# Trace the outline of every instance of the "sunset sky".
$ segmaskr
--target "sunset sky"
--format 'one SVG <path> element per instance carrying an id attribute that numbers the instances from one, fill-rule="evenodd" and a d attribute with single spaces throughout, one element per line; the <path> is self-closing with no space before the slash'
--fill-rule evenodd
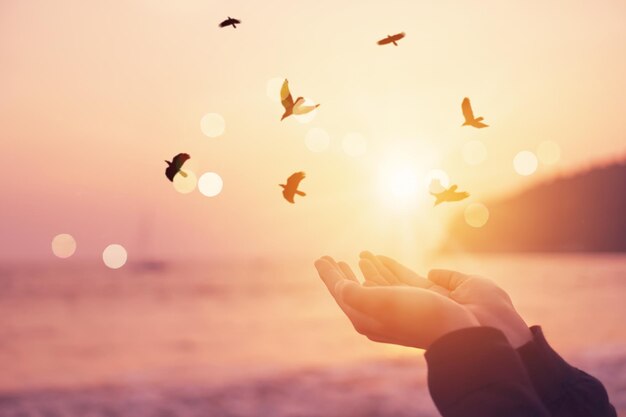
<path id="1" fill-rule="evenodd" d="M 105 246 L 116 242 L 127 248 L 130 261 L 146 257 L 169 259 L 260 259 L 315 258 L 326 253 L 355 256 L 363 248 L 402 257 L 433 248 L 444 239 L 448 220 L 472 203 L 492 201 L 547 178 L 620 159 L 626 155 L 626 1 L 579 2 L 565 1 L 313 1 L 139 1 L 111 2 L 3 0 L 0 4 L 0 138 L 5 157 L 0 169 L 3 180 L 0 213 L 0 260 L 98 261 Z M 181 151 L 192 155 L 188 167 L 198 175 L 208 171 L 219 173 L 225 183 L 222 193 L 210 199 L 196 191 L 180 195 L 165 177 L 165 161 Z M 282 106 L 268 96 L 268 81 L 287 78 L 295 98 L 302 95 L 322 104 L 311 121 L 303 124 L 291 117 L 281 122 Z M 422 186 L 433 168 L 445 171 L 453 184 L 472 193 L 468 200 L 432 208 L 433 199 Z M 535 152 L 544 140 L 557 143 L 562 153 L 558 164 L 541 165 L 532 176 L 520 176 L 513 168 L 514 155 L 523 150 Z M 283 200 L 278 185 L 296 170 L 308 173 L 300 188 L 308 194 L 292 205 Z M 75 256 L 66 260 L 57 260 L 49 247 L 53 237 L 60 233 L 71 233 L 79 244 Z M 418 192 L 401 198 L 384 190 L 400 172 L 416 178 Z M 203 134 L 200 122 L 206 113 L 219 113 L 225 120 L 225 133 L 213 139 Z M 490 128 L 462 127 L 461 100 L 470 96 L 475 114 L 484 117 Z M 308 149 L 304 139 L 311 128 L 323 128 L 330 137 L 330 149 L 317 153 Z M 342 149 L 342 139 L 351 131 L 365 137 L 368 152 L 353 158 Z M 488 152 L 484 162 L 471 166 L 464 158 L 465 145 L 478 140 Z M 377 46 L 376 40 L 404 30 L 407 36 L 397 45 Z M 243 20 L 238 29 L 217 27 L 228 15 Z"/>

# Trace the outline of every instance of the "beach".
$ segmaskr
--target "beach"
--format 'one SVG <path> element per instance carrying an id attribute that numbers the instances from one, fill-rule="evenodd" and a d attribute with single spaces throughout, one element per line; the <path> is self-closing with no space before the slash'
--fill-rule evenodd
<path id="1" fill-rule="evenodd" d="M 115 272 L 97 264 L 64 263 L 0 265 L 0 416 L 390 416 L 437 416 L 436 410 L 428 394 L 423 351 L 389 345 L 376 344 L 357 334 L 326 292 L 309 260 L 280 264 L 259 260 L 242 263 L 233 261 L 174 263 L 155 268 L 134 262 Z M 626 315 L 626 255 L 571 255 L 469 256 L 434 260 L 433 266 L 446 266 L 491 277 L 509 293 L 528 324 L 541 324 L 551 345 L 571 363 L 602 380 L 621 415 L 626 415 L 626 326 L 621 322 Z"/>

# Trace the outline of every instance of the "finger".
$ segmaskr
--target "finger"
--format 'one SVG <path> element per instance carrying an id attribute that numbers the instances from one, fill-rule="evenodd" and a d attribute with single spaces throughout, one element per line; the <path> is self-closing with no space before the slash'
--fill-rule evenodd
<path id="1" fill-rule="evenodd" d="M 382 276 L 378 270 L 370 260 L 366 259 L 361 259 L 359 262 L 359 267 L 364 276 L 365 279 L 376 283 L 379 285 L 390 285 L 390 283 Z"/>
<path id="2" fill-rule="evenodd" d="M 410 269 L 389 257 L 379 255 L 378 257 L 385 266 L 397 276 L 401 281 L 407 285 L 427 289 L 448 297 L 451 291 L 421 276 Z"/>
<path id="3" fill-rule="evenodd" d="M 327 256 L 327 255 L 320 258 L 327 261 L 336 269 L 343 275 L 343 271 L 340 269 L 338 264 L 335 260 L 335 259 L 330 256 Z M 344 277 L 345 279 L 345 276 Z"/>
<path id="4" fill-rule="evenodd" d="M 367 315 L 376 317 L 379 311 L 385 310 L 390 301 L 385 292 L 379 291 L 389 288 L 382 288 L 378 287 L 370 288 L 363 287 L 348 280 L 345 280 L 337 284 L 336 292 L 339 302 L 344 303 L 348 306 L 353 308 Z"/>
<path id="5" fill-rule="evenodd" d="M 401 284 L 402 282 L 384 265 L 382 263 L 375 255 L 368 251 L 360 252 L 361 259 L 365 259 L 370 261 L 376 268 L 381 276 L 390 284 Z"/>
<path id="6" fill-rule="evenodd" d="M 342 278 L 339 271 L 328 259 L 323 258 L 316 261 L 315 265 L 320 276 L 331 294 L 341 309 L 349 319 L 356 330 L 362 334 L 379 333 L 382 326 L 374 319 L 346 304 L 337 294 L 337 288 L 341 287 L 341 283 L 350 283 L 360 288 L 358 281 L 347 280 Z"/>
<path id="7" fill-rule="evenodd" d="M 324 259 L 319 259 L 314 263 L 320 277 L 333 297 L 335 297 L 335 289 L 338 282 L 339 282 L 345 279 L 338 269 L 333 266 L 328 260 Z"/>
<path id="8" fill-rule="evenodd" d="M 438 285 L 452 291 L 460 285 L 470 277 L 460 272 L 442 269 L 434 269 L 428 272 L 428 279 Z"/>
<path id="9" fill-rule="evenodd" d="M 343 276 L 339 271 L 328 259 L 319 259 L 315 262 L 315 266 L 322 280 L 333 297 L 339 306 L 350 319 L 356 327 L 356 323 L 352 320 L 358 320 L 358 315 L 353 314 L 353 309 L 345 304 L 337 295 L 337 288 L 341 282 L 351 282 L 358 286 L 354 281 L 349 281 L 343 278 Z M 358 321 L 361 322 L 365 322 L 367 321 L 363 318 Z"/>
<path id="10" fill-rule="evenodd" d="M 403 283 L 412 286 L 423 288 L 428 288 L 433 285 L 433 283 L 416 273 L 412 270 L 391 258 L 379 254 L 376 258 Z"/>
<path id="11" fill-rule="evenodd" d="M 354 273 L 348 264 L 344 262 L 339 262 L 338 265 L 343 274 L 346 279 L 359 283 L 359 281 Z"/>

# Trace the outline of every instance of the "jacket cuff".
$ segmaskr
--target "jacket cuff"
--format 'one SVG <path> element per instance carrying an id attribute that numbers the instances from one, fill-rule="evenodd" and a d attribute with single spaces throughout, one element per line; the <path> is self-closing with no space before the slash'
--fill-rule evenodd
<path id="1" fill-rule="evenodd" d="M 435 341 L 426 352 L 425 356 L 428 366 L 428 385 L 434 401 L 440 410 L 457 403 L 467 396 L 493 384 L 502 385 L 513 382 L 527 387 L 532 392 L 531 383 L 516 350 L 512 348 L 504 334 L 498 329 L 487 327 L 474 327 L 456 331 L 448 334 Z"/>
<path id="2" fill-rule="evenodd" d="M 532 326 L 530 329 L 533 336 L 531 341 L 516 350 L 519 355 L 528 373 L 535 390 L 545 404 L 550 404 L 559 399 L 563 395 L 567 380 L 571 377 L 574 371 L 572 367 L 551 348 L 544 336 L 540 326 Z"/>

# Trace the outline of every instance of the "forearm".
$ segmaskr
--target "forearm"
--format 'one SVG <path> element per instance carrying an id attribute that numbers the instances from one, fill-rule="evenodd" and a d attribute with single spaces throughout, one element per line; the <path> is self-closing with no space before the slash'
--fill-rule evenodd
<path id="1" fill-rule="evenodd" d="M 531 341 L 517 350 L 520 357 L 526 369 L 535 390 L 553 417 L 616 417 L 616 411 L 610 403 L 606 390 L 600 381 L 582 371 L 571 366 L 550 347 L 544 337 L 540 327 L 534 326 L 530 329 L 534 337 Z"/>
<path id="2" fill-rule="evenodd" d="M 494 328 L 482 327 L 455 331 L 435 341 L 426 353 L 426 358 L 428 365 L 428 383 L 431 396 L 443 417 L 550 417 L 549 413 L 535 392 L 528 375 L 517 353 L 511 346 L 502 332 Z"/>

